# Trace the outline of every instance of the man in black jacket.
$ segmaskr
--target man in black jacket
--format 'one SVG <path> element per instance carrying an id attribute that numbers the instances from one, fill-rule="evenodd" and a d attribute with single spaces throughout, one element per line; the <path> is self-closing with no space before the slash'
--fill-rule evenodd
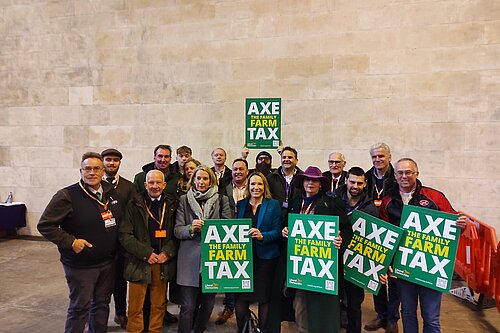
<path id="1" fill-rule="evenodd" d="M 121 152 L 116 149 L 111 148 L 102 151 L 101 155 L 103 159 L 104 169 L 105 175 L 104 173 L 103 179 L 113 186 L 117 192 L 120 203 L 121 202 L 124 209 L 126 205 L 137 192 L 133 183 L 118 174 L 123 156 Z M 118 252 L 115 267 L 115 282 L 113 295 L 115 306 L 115 311 L 114 322 L 118 324 L 121 328 L 125 329 L 127 324 L 126 307 L 127 283 L 123 276 L 124 260 L 123 249 L 121 248 Z"/>
<path id="2" fill-rule="evenodd" d="M 171 164 L 172 154 L 172 150 L 171 146 L 162 144 L 155 147 L 154 152 L 154 161 L 143 166 L 142 169 L 143 171 L 135 175 L 134 179 L 134 183 L 138 192 L 140 193 L 144 191 L 144 184 L 146 177 L 147 172 L 151 170 L 158 170 L 162 172 L 165 177 L 166 187 L 165 191 L 170 194 L 175 194 L 177 191 L 177 185 L 180 175 L 176 170 L 175 166 Z"/>
<path id="3" fill-rule="evenodd" d="M 363 169 L 359 167 L 352 167 L 348 172 L 344 185 L 340 186 L 334 193 L 334 196 L 340 198 L 344 203 L 346 212 L 349 219 L 355 210 L 359 210 L 378 218 L 378 209 L 374 204 L 372 199 L 367 195 L 365 173 Z M 360 333 L 362 320 L 361 305 L 364 300 L 364 289 L 348 281 L 344 281 L 344 288 L 345 292 L 344 297 L 348 306 L 346 307 L 348 320 L 347 327 L 347 332 L 352 333 Z M 343 236 L 343 243 L 349 244 L 353 234 Z M 353 221 L 349 221 L 351 225 Z"/>
<path id="4" fill-rule="evenodd" d="M 58 191 L 51 200 L 42 215 L 38 224 L 38 230 L 43 236 L 57 245 L 70 293 L 70 300 L 65 327 L 65 332 L 83 332 L 88 320 L 90 332 L 106 332 L 109 313 L 109 304 L 113 289 L 114 273 L 113 264 L 118 246 L 118 225 L 122 217 L 122 208 L 114 187 L 102 180 L 104 173 L 102 158 L 100 154 L 93 152 L 88 152 L 82 156 L 80 172 L 81 180 L 76 183 Z"/>
<path id="5" fill-rule="evenodd" d="M 378 208 L 381 206 L 383 198 L 393 186 L 397 186 L 394 174 L 394 169 L 391 163 L 391 154 L 389 146 L 384 143 L 376 143 L 370 149 L 370 155 L 374 166 L 366 172 L 367 189 L 368 195 L 372 198 L 374 203 Z M 400 318 L 399 311 L 399 306 L 400 302 L 399 295 L 395 282 L 390 277 L 388 285 L 382 285 L 377 296 L 373 296 L 374 302 L 374 308 L 378 316 L 365 325 L 364 329 L 370 331 L 374 331 L 380 328 L 385 328 L 389 323 L 393 328 Z"/>

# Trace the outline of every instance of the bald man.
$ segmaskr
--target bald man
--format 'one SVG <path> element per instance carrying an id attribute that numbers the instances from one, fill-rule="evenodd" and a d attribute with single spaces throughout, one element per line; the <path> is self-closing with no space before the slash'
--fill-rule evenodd
<path id="1" fill-rule="evenodd" d="M 167 281 L 174 277 L 176 266 L 177 242 L 173 236 L 173 220 L 175 209 L 175 197 L 165 191 L 166 185 L 164 173 L 158 170 L 151 170 L 146 175 L 143 192 L 138 194 L 128 203 L 124 221 L 119 232 L 119 240 L 129 255 L 126 257 L 124 278 L 129 281 L 129 292 L 127 332 L 142 332 L 144 328 L 143 308 L 146 292 L 149 286 L 151 308 L 149 316 L 149 333 L 161 333 L 166 306 Z"/>

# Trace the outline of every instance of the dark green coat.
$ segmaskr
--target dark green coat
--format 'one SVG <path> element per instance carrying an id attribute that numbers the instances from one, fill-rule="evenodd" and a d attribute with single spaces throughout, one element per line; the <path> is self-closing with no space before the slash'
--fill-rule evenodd
<path id="1" fill-rule="evenodd" d="M 309 333 L 336 333 L 340 332 L 340 305 L 338 296 L 315 292 L 307 291 L 307 300 Z M 292 319 L 289 312 L 294 310 L 291 307 L 292 298 L 284 298 L 281 293 L 286 276 L 286 249 L 284 249 L 281 255 L 277 276 L 279 281 L 273 290 L 270 309 L 268 331 L 270 333 L 275 333 L 280 332 L 280 324 L 281 320 L 288 320 Z M 343 202 L 337 198 L 323 194 L 317 200 L 314 213 L 318 215 L 330 215 L 339 216 L 339 227 L 341 235 L 348 236 L 352 231 L 346 216 Z M 298 196 L 293 199 L 290 206 L 290 213 L 300 213 L 302 197 Z M 343 241 L 339 255 L 339 272 L 344 272 L 342 271 L 342 250 L 346 247 L 346 243 Z M 341 284 L 344 276 L 340 273 L 339 276 L 339 284 Z"/>
<path id="2" fill-rule="evenodd" d="M 132 200 L 128 203 L 123 221 L 119 231 L 119 240 L 125 250 L 125 260 L 124 277 L 127 281 L 147 283 L 151 284 L 151 271 L 148 259 L 153 252 L 148 231 L 148 214 L 145 207 L 143 193 L 135 195 Z M 170 280 L 174 277 L 176 268 L 176 260 L 178 245 L 178 241 L 173 237 L 174 218 L 177 202 L 171 195 L 166 195 L 167 205 L 165 213 L 165 218 L 162 229 L 166 229 L 167 238 L 162 239 L 161 250 L 168 256 L 169 260 L 161 265 L 161 279 L 166 281 Z"/>

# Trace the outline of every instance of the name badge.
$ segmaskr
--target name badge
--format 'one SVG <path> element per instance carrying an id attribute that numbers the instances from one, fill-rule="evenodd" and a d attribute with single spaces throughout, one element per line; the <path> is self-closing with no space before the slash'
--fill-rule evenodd
<path id="1" fill-rule="evenodd" d="M 115 226 L 116 226 L 116 221 L 114 217 L 113 216 L 112 212 L 108 210 L 109 211 L 102 212 L 101 215 L 105 225 L 105 228 L 109 228 Z"/>
<path id="2" fill-rule="evenodd" d="M 158 238 L 166 238 L 166 230 L 155 230 L 155 237 Z"/>
<path id="3" fill-rule="evenodd" d="M 284 208 L 288 208 L 288 202 L 283 202 L 282 207 Z"/>
<path id="4" fill-rule="evenodd" d="M 382 203 L 382 200 L 376 200 L 378 199 L 374 200 L 374 202 L 375 206 L 380 207 Z"/>
<path id="5" fill-rule="evenodd" d="M 108 219 L 104 221 L 105 225 L 105 228 L 108 228 L 116 226 L 116 222 L 115 218 L 111 218 L 109 219 Z"/>

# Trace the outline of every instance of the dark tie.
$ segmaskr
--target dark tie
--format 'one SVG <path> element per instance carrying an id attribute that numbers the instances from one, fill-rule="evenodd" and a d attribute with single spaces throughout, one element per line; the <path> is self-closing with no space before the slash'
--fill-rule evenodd
<path id="1" fill-rule="evenodd" d="M 113 182 L 115 178 L 113 177 L 107 177 L 106 180 L 108 183 L 113 184 Z"/>

